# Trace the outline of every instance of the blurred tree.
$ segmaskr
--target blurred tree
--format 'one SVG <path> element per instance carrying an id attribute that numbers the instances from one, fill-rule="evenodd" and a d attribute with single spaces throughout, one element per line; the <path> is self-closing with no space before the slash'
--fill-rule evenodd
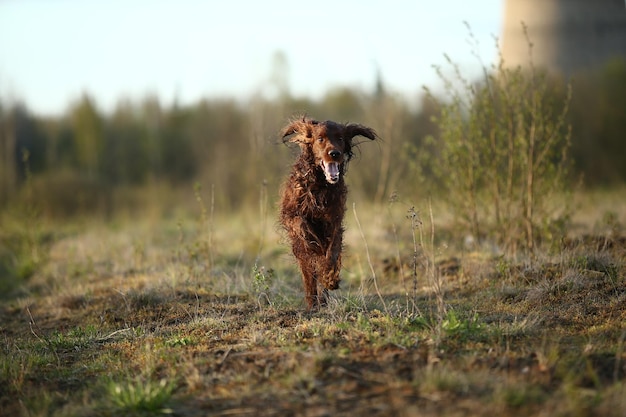
<path id="1" fill-rule="evenodd" d="M 70 110 L 78 163 L 81 170 L 88 175 L 92 177 L 97 177 L 100 169 L 100 159 L 104 146 L 104 131 L 103 120 L 97 110 L 94 102 L 86 93 L 82 97 Z"/>
<path id="2" fill-rule="evenodd" d="M 160 154 L 159 158 L 161 162 L 160 170 L 167 180 L 174 183 L 191 179 L 196 174 L 198 166 L 197 166 L 193 148 L 192 141 L 188 133 L 187 127 L 190 119 L 191 111 L 176 105 L 166 114 L 162 134 L 159 135 L 160 141 Z"/>
<path id="3" fill-rule="evenodd" d="M 394 161 L 402 161 L 401 155 L 403 144 L 407 142 L 409 134 L 407 127 L 410 118 L 407 105 L 400 97 L 384 93 L 384 89 L 378 88 L 373 100 L 371 112 L 369 118 L 375 122 L 378 127 L 378 133 L 384 141 L 383 145 L 378 144 L 380 151 L 375 153 L 378 160 L 378 171 L 374 201 L 379 204 L 387 201 L 392 191 L 396 191 L 398 181 L 406 171 L 404 166 Z"/>
<path id="4" fill-rule="evenodd" d="M 50 157 L 51 163 L 51 168 L 63 168 L 73 170 L 78 170 L 80 166 L 78 158 L 77 144 L 75 138 L 74 128 L 73 130 L 71 123 L 63 119 L 59 123 L 59 125 L 54 144 L 53 156 Z"/>
<path id="5" fill-rule="evenodd" d="M 107 124 L 106 129 L 105 141 L 101 157 L 101 174 L 106 181 L 113 184 L 143 184 L 148 175 L 149 163 L 149 153 L 147 139 L 143 134 L 142 127 L 138 119 L 137 112 L 130 101 L 126 100 L 119 103 L 115 111 Z"/>
<path id="6" fill-rule="evenodd" d="M 290 97 L 289 74 L 289 64 L 286 52 L 278 50 L 274 54 L 272 58 L 272 67 L 268 85 L 269 83 L 270 90 L 268 91 L 269 97 L 274 99 L 283 100 Z"/>
<path id="7" fill-rule="evenodd" d="M 7 108 L 0 101 L 0 179 L 0 205 L 6 204 L 11 196 L 15 191 L 17 174 L 16 170 L 15 149 L 15 130 L 13 124 L 13 120 Z"/>
<path id="8" fill-rule="evenodd" d="M 379 100 L 383 98 L 387 95 L 387 91 L 380 68 L 377 64 L 376 66 L 376 73 L 375 86 L 374 90 L 373 97 L 375 100 Z"/>
<path id="9" fill-rule="evenodd" d="M 356 90 L 346 87 L 340 87 L 328 91 L 323 98 L 321 104 L 321 114 L 314 116 L 323 120 L 328 119 L 340 122 L 355 122 L 362 119 L 364 112 L 364 98 L 362 94 Z"/>
<path id="10" fill-rule="evenodd" d="M 161 107 L 158 97 L 152 95 L 145 98 L 139 106 L 139 115 L 142 126 L 141 132 L 142 140 L 145 146 L 148 169 L 149 181 L 154 182 L 162 177 L 163 173 L 163 163 L 161 147 L 162 147 L 162 137 L 164 125 L 164 121 L 166 117 L 165 112 Z"/>
<path id="11" fill-rule="evenodd" d="M 18 104 L 11 110 L 9 126 L 12 126 L 15 143 L 13 151 L 13 156 L 17 172 L 16 173 L 18 180 L 23 180 L 27 174 L 36 174 L 44 171 L 46 167 L 47 138 L 39 125 L 39 121 L 35 117 L 31 116 L 26 107 L 22 104 Z"/>
<path id="12" fill-rule="evenodd" d="M 233 100 L 227 99 L 222 99 L 211 102 L 203 101 L 195 110 L 190 118 L 191 138 L 197 165 L 203 179 L 216 187 L 219 192 L 218 198 L 226 207 L 239 206 L 245 198 L 251 195 L 250 188 L 254 186 L 258 167 L 252 162 L 258 154 L 258 150 L 254 145 L 254 138 L 250 135 L 249 120 L 249 113 Z"/>
<path id="13" fill-rule="evenodd" d="M 423 94 L 418 97 L 419 103 L 414 111 L 405 108 L 405 120 L 399 143 L 396 147 L 394 158 L 394 167 L 398 172 L 395 176 L 399 179 L 392 184 L 391 192 L 396 191 L 402 196 L 409 195 L 413 201 L 419 201 L 430 195 L 435 195 L 442 190 L 443 186 L 435 174 L 433 163 L 439 156 L 438 149 L 432 138 L 437 137 L 439 133 L 438 127 L 434 121 L 435 116 L 439 114 L 440 110 L 438 103 L 427 94 Z M 410 103 L 405 105 L 410 108 Z"/>

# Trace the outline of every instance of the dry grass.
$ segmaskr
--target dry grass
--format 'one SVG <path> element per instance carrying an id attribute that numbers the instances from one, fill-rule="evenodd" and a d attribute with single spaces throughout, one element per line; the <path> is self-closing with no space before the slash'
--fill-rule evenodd
<path id="1" fill-rule="evenodd" d="M 413 242 L 420 230 L 407 219 L 408 207 L 397 204 L 380 210 L 356 207 L 361 228 L 349 217 L 343 289 L 333 294 L 328 309 L 314 313 L 305 313 L 297 270 L 266 209 L 240 216 L 221 216 L 206 209 L 205 215 L 106 224 L 86 223 L 81 226 L 38 225 L 48 238 L 34 244 L 42 253 L 34 275 L 1 299 L 0 310 L 0 415 L 184 415 L 400 415 L 622 415 L 626 405 L 626 266 L 625 209 L 613 200 L 609 209 L 596 209 L 562 242 L 531 258 L 504 258 L 490 245 L 468 246 L 444 223 L 436 223 L 446 215 L 434 207 L 435 239 L 431 245 L 428 206 L 418 213 L 425 232 L 416 257 Z"/>

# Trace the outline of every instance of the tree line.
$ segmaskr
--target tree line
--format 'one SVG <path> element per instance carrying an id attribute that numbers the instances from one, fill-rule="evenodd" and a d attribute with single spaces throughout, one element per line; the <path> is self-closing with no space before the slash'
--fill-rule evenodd
<path id="1" fill-rule="evenodd" d="M 441 141 L 452 134 L 440 122 L 442 109 L 451 98 L 428 93 L 412 98 L 388 92 L 381 81 L 371 92 L 353 88 L 335 88 L 318 100 L 292 96 L 286 91 L 271 99 L 258 95 L 244 100 L 208 98 L 192 105 L 163 105 L 155 96 L 137 102 L 121 100 L 113 112 L 107 115 L 99 109 L 95 98 L 86 93 L 58 117 L 41 117 L 29 111 L 27 104 L 0 102 L 0 206 L 5 207 L 29 194 L 29 198 L 41 200 L 45 210 L 54 215 L 69 215 L 79 210 L 111 210 L 112 196 L 121 189 L 134 190 L 161 183 L 171 187 L 188 187 L 195 182 L 214 188 L 216 202 L 227 209 L 236 209 L 258 201 L 258 187 L 268 187 L 270 195 L 275 195 L 296 151 L 282 144 L 276 134 L 292 115 L 305 114 L 314 118 L 366 124 L 376 129 L 383 141 L 363 145 L 360 155 L 350 166 L 351 192 L 361 193 L 378 202 L 384 202 L 394 191 L 417 198 L 446 186 L 445 176 L 451 162 L 437 157 L 443 154 Z M 582 177 L 587 186 L 609 186 L 626 182 L 626 61 L 617 59 L 596 71 L 577 74 L 571 83 L 573 91 L 565 121 L 571 128 L 572 182 Z M 567 95 L 566 87 L 549 89 L 556 103 Z M 489 87 L 478 80 L 473 87 L 479 89 Z M 556 86 L 565 85 L 564 80 L 553 80 Z"/>

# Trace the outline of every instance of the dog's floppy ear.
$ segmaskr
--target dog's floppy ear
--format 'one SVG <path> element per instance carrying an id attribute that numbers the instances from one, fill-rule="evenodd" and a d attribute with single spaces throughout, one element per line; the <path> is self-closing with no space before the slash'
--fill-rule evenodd
<path id="1" fill-rule="evenodd" d="M 282 138 L 283 142 L 288 142 L 309 143 L 312 141 L 313 131 L 313 126 L 319 123 L 317 121 L 304 118 L 292 121 L 289 125 L 286 126 L 282 129 L 280 134 Z"/>
<path id="2" fill-rule="evenodd" d="M 350 139 L 356 136 L 362 136 L 371 140 L 375 140 L 378 137 L 374 129 L 358 124 L 349 124 L 345 126 L 346 137 Z"/>

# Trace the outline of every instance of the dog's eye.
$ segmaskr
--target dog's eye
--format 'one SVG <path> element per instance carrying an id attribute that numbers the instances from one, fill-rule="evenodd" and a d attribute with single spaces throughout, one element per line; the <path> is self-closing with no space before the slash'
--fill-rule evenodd
<path id="1" fill-rule="evenodd" d="M 319 138 L 318 136 L 318 141 L 321 142 L 325 141 L 324 140 L 324 137 L 320 136 Z"/>

